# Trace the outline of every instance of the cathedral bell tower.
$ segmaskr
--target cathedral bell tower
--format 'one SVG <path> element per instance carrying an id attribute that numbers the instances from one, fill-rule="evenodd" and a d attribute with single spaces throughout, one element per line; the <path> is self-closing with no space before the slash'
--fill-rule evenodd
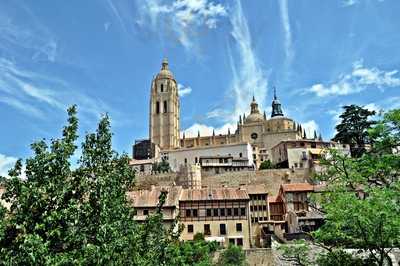
<path id="1" fill-rule="evenodd" d="M 151 142 L 159 146 L 163 150 L 178 148 L 179 146 L 179 118 L 180 108 L 177 83 L 168 67 L 168 62 L 165 58 L 162 63 L 162 67 L 160 71 L 153 80 L 151 85 L 150 106 L 149 136 Z"/>

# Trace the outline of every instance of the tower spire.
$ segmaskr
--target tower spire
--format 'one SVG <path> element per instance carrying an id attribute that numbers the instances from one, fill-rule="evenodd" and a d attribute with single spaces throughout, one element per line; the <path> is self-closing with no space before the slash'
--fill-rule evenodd
<path id="1" fill-rule="evenodd" d="M 276 88 L 274 85 L 274 98 L 272 102 L 272 112 L 271 117 L 282 116 L 283 116 L 282 107 L 281 109 L 281 104 L 277 98 L 276 93 Z"/>
<path id="2" fill-rule="evenodd" d="M 276 91 L 276 87 L 275 86 L 273 87 L 274 91 L 274 100 L 277 100 Z"/>

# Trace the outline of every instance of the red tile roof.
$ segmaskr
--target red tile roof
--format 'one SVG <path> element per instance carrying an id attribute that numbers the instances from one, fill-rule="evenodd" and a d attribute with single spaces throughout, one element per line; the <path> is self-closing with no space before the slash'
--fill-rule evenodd
<path id="1" fill-rule="evenodd" d="M 314 185 L 313 185 L 306 183 L 293 183 L 289 184 L 282 184 L 281 186 L 284 192 L 291 192 L 310 191 L 314 191 Z"/>
<path id="2" fill-rule="evenodd" d="M 200 189 L 183 189 L 180 200 L 183 201 L 194 201 L 215 200 L 249 200 L 248 194 L 245 189 L 235 188 L 204 188 Z"/>
<path id="3" fill-rule="evenodd" d="M 154 187 L 150 190 L 140 190 L 132 191 L 128 192 L 128 196 L 133 202 L 134 207 L 156 207 L 158 203 L 161 191 L 167 191 L 167 197 L 165 202 L 164 207 L 174 207 L 178 205 L 179 199 L 181 193 L 182 187 L 178 186 L 173 187 L 169 186 L 167 187 Z"/>

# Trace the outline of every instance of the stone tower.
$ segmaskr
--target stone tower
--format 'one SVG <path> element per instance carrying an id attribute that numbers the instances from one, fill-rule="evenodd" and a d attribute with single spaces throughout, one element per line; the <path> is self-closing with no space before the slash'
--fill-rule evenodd
<path id="1" fill-rule="evenodd" d="M 150 106 L 149 137 L 151 142 L 159 146 L 161 150 L 179 148 L 179 120 L 180 108 L 177 83 L 168 67 L 168 62 L 165 58 L 162 63 L 162 67 L 160 71 L 153 80 L 151 85 Z"/>

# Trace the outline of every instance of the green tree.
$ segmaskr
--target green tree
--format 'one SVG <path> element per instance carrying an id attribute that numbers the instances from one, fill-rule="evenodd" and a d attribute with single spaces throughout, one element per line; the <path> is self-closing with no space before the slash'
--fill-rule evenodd
<path id="1" fill-rule="evenodd" d="M 229 245 L 229 247 L 221 252 L 219 259 L 217 263 L 218 266 L 243 266 L 247 265 L 246 260 L 245 254 L 241 247 L 239 246 L 233 245 Z"/>
<path id="2" fill-rule="evenodd" d="M 400 140 L 400 109 L 387 112 L 382 119 L 368 131 L 368 138 L 372 141 L 373 145 L 370 151 L 364 153 L 360 158 L 349 158 L 333 151 L 331 156 L 322 163 L 326 166 L 327 171 L 316 178 L 327 183 L 326 190 L 315 197 L 325 215 L 326 222 L 319 230 L 314 233 L 315 240 L 320 243 L 329 246 L 348 248 L 356 248 L 364 251 L 369 254 L 369 258 L 374 264 L 383 265 L 390 262 L 388 254 L 392 248 L 400 247 L 400 159 L 398 151 Z"/>
<path id="3" fill-rule="evenodd" d="M 370 140 L 368 136 L 368 131 L 375 122 L 369 119 L 371 116 L 375 115 L 375 111 L 369 111 L 369 110 L 356 105 L 350 105 L 346 106 L 343 106 L 344 112 L 339 116 L 341 121 L 336 127 L 337 132 L 333 139 L 335 141 L 339 141 L 343 143 L 350 144 L 351 152 L 353 157 L 359 157 L 364 153 L 365 149 L 365 145 L 370 143 Z"/>
<path id="4" fill-rule="evenodd" d="M 259 169 L 261 170 L 268 169 L 273 169 L 274 167 L 274 166 L 271 162 L 270 160 L 265 160 L 267 161 L 263 161 L 260 165 Z"/>
<path id="5" fill-rule="evenodd" d="M 282 252 L 281 259 L 285 261 L 290 262 L 296 265 L 303 266 L 313 265 L 311 260 L 308 255 L 311 249 L 309 244 L 304 240 L 296 240 L 291 243 L 283 245 L 281 245 L 278 249 Z"/>
<path id="6" fill-rule="evenodd" d="M 68 124 L 64 127 L 61 138 L 51 140 L 49 144 L 42 140 L 36 142 L 31 145 L 33 154 L 26 162 L 25 178 L 21 178 L 22 170 L 22 161 L 18 160 L 14 168 L 9 171 L 9 177 L 0 179 L 6 190 L 1 198 L 10 204 L 9 210 L 0 205 L 0 265 L 184 265 L 188 258 L 180 250 L 182 244 L 178 241 L 180 230 L 176 219 L 173 228 L 164 228 L 161 210 L 166 198 L 166 192 L 160 195 L 157 211 L 154 215 L 150 215 L 144 223 L 138 225 L 134 220 L 134 211 L 125 193 L 133 187 L 134 172 L 129 166 L 129 158 L 126 154 L 118 155 L 112 148 L 110 125 L 108 116 L 104 116 L 99 122 L 96 132 L 86 135 L 82 147 L 82 154 L 76 166 L 71 168 L 71 159 L 76 149 L 78 126 L 75 106 L 68 109 Z M 203 257 L 206 262 L 208 257 L 199 255 L 199 262 Z"/>

